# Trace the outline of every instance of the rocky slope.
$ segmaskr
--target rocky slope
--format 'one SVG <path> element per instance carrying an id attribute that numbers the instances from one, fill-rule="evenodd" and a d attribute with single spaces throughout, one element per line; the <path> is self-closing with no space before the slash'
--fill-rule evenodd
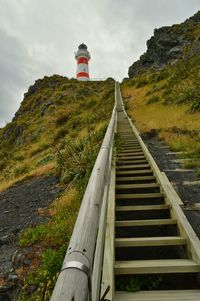
<path id="1" fill-rule="evenodd" d="M 147 42 L 147 51 L 141 56 L 139 60 L 133 63 L 129 68 L 128 74 L 130 78 L 134 77 L 148 69 L 152 68 L 155 69 L 159 69 L 169 64 L 174 64 L 177 60 L 186 56 L 190 56 L 200 52 L 200 11 L 193 16 L 182 23 L 171 26 L 167 26 L 159 28 L 154 30 L 154 36 L 150 38 Z"/>

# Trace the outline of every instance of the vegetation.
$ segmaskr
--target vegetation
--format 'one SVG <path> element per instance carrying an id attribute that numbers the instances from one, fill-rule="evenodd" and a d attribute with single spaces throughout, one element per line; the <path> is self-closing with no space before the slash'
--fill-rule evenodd
<path id="1" fill-rule="evenodd" d="M 34 85 L 30 87 L 28 91 L 25 95 L 24 99 L 12 122 L 6 125 L 6 127 L 0 130 L 0 191 L 5 189 L 10 185 L 20 180 L 43 173 L 48 174 L 56 173 L 56 153 L 65 137 L 69 139 L 87 137 L 92 132 L 105 125 L 110 115 L 114 100 L 113 94 L 114 88 L 113 80 L 109 79 L 103 82 L 79 82 L 73 79 L 69 80 L 65 77 L 55 75 L 51 77 L 45 77 L 41 80 L 37 80 Z M 45 169 L 44 166 L 50 167 Z"/>
<path id="2" fill-rule="evenodd" d="M 160 70 L 150 70 L 145 73 L 138 76 L 123 83 L 123 94 L 129 114 L 133 117 L 136 124 L 141 132 L 148 132 L 156 129 L 159 138 L 163 140 L 175 151 L 183 151 L 187 152 L 184 156 L 193 160 L 185 163 L 185 167 L 191 168 L 191 167 L 199 169 L 200 163 L 200 78 L 200 54 L 195 55 L 186 57 L 180 60 L 175 64 L 164 68 Z"/>
<path id="3" fill-rule="evenodd" d="M 56 174 L 59 178 L 64 191 L 49 207 L 41 210 L 40 214 L 47 217 L 46 222 L 26 229 L 20 236 L 19 244 L 23 247 L 31 247 L 33 251 L 31 257 L 31 267 L 20 268 L 17 272 L 19 278 L 23 284 L 23 289 L 18 300 L 27 300 L 32 301 L 49 300 L 68 245 L 77 214 L 89 177 L 110 118 L 114 103 L 114 83 L 112 78 L 102 82 L 80 82 L 55 75 L 38 81 L 30 87 L 13 121 L 0 131 L 0 145 L 1 149 L 0 156 L 0 170 L 1 190 L 5 189 L 14 183 L 32 177 L 52 174 Z"/>
<path id="4" fill-rule="evenodd" d="M 116 289 L 120 291 L 135 292 L 142 290 L 148 290 L 159 289 L 159 286 L 162 284 L 163 278 L 157 275 L 147 276 L 145 278 L 144 274 L 142 277 L 136 276 L 135 277 L 131 276 L 122 277 L 118 277 L 116 281 Z"/>

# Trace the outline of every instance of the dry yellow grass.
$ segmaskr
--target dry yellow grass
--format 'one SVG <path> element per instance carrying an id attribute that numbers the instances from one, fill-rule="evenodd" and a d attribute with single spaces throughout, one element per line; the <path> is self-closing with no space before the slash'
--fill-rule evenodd
<path id="1" fill-rule="evenodd" d="M 129 87 L 123 89 L 123 94 L 125 97 L 129 97 L 127 102 L 128 108 L 128 112 L 131 118 L 133 118 L 138 128 L 141 132 L 145 132 L 154 129 L 158 130 L 170 128 L 175 127 L 185 130 L 193 130 L 200 131 L 200 112 L 189 114 L 187 105 L 165 105 L 158 103 L 146 105 L 147 96 L 145 96 L 147 88 L 134 89 Z"/>
<path id="2" fill-rule="evenodd" d="M 147 104 L 148 98 L 146 95 L 148 90 L 152 90 L 150 85 L 137 89 L 134 87 L 128 87 L 124 85 L 122 91 L 123 91 L 123 95 L 129 115 L 133 120 L 138 129 L 141 133 L 148 132 L 152 130 L 156 130 L 159 138 L 163 140 L 175 151 L 186 151 L 188 152 L 187 156 L 195 159 L 187 166 L 200 167 L 200 160 L 198 159 L 200 155 L 200 112 L 193 113 L 189 113 L 189 105 L 184 104 L 165 105 L 159 102 L 151 104 Z"/>
<path id="3" fill-rule="evenodd" d="M 27 173 L 16 178 L 8 180 L 9 179 L 3 180 L 1 181 L 0 186 L 0 192 L 2 192 L 4 191 L 13 185 L 20 182 L 33 177 L 38 177 L 53 174 L 55 173 L 55 169 L 56 163 L 57 162 L 53 161 L 43 166 L 40 166 L 30 172 Z"/>
<path id="4" fill-rule="evenodd" d="M 72 204 L 76 198 L 77 192 L 76 188 L 72 187 L 68 188 L 59 198 L 55 200 L 51 206 L 50 210 L 49 208 L 49 213 L 51 216 L 56 214 L 61 211 L 65 208 Z"/>

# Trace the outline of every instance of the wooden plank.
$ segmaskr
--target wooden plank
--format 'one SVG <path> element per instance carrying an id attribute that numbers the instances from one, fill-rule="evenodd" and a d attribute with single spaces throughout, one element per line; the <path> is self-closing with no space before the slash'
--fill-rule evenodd
<path id="1" fill-rule="evenodd" d="M 135 220 L 117 221 L 115 222 L 115 226 L 118 227 L 134 227 L 143 226 L 153 226 L 170 225 L 174 225 L 178 222 L 177 221 L 176 219 L 154 219 L 150 220 Z"/>
<path id="2" fill-rule="evenodd" d="M 117 155 L 117 157 L 127 157 L 139 155 L 144 155 L 144 151 L 143 153 L 142 149 L 141 149 L 134 151 L 130 152 L 122 153 L 119 151 Z"/>
<path id="3" fill-rule="evenodd" d="M 140 176 L 136 177 L 117 177 L 117 182 L 120 182 L 133 181 L 133 182 L 136 181 L 154 180 L 156 179 L 155 176 Z"/>
<path id="4" fill-rule="evenodd" d="M 141 168 L 139 169 L 146 168 L 150 167 L 150 165 L 148 164 L 136 164 L 134 165 L 119 165 L 117 166 L 117 170 L 130 169 L 134 169 Z"/>
<path id="5" fill-rule="evenodd" d="M 148 183 L 146 184 L 122 184 L 118 185 L 120 184 L 116 185 L 117 190 L 118 189 L 124 189 L 139 188 L 155 188 L 160 186 L 159 184 L 155 183 Z"/>
<path id="6" fill-rule="evenodd" d="M 110 290 L 106 296 L 108 300 L 113 300 L 114 293 L 115 289 L 114 276 L 114 272 L 113 268 L 115 255 L 114 252 L 114 239 L 115 217 L 115 161 L 113 158 L 113 163 L 111 171 L 111 176 L 109 192 L 108 201 L 108 210 L 107 215 L 106 230 L 105 239 L 104 256 L 102 272 L 102 285 L 101 296 L 104 294 L 105 290 L 108 286 L 110 286 Z"/>
<path id="7" fill-rule="evenodd" d="M 153 210 L 151 211 L 156 210 L 164 210 L 169 209 L 169 205 L 165 205 L 167 204 L 163 205 L 149 205 L 133 206 L 117 206 L 116 209 L 117 212 L 126 211 L 140 211 Z"/>
<path id="8" fill-rule="evenodd" d="M 137 147 L 139 148 L 135 148 L 126 150 L 120 150 L 118 154 L 124 154 L 131 153 L 129 154 L 136 152 L 141 152 L 142 150 L 142 148 L 141 147 Z"/>
<path id="9" fill-rule="evenodd" d="M 120 151 L 120 153 L 125 153 L 138 150 L 141 150 L 141 147 L 137 146 L 134 147 L 134 146 L 130 147 L 123 147 Z"/>
<path id="10" fill-rule="evenodd" d="M 119 175 L 128 175 L 126 176 L 130 175 L 145 174 L 143 173 L 147 174 L 151 174 L 153 173 L 152 170 L 148 169 L 150 170 L 146 169 L 148 170 L 144 169 L 146 170 L 138 170 L 122 171 L 116 170 L 116 174 Z"/>
<path id="11" fill-rule="evenodd" d="M 184 259 L 163 259 L 159 260 L 144 260 L 122 261 L 116 261 L 114 266 L 115 274 L 115 275 L 132 274 L 157 274 L 157 273 L 161 274 L 166 273 L 193 273 L 200 272 L 200 266 L 193 261 L 192 260 Z"/>
<path id="12" fill-rule="evenodd" d="M 108 201 L 109 186 L 107 184 L 105 187 L 103 200 L 102 205 L 98 232 L 96 246 L 94 259 L 92 275 L 91 279 L 92 285 L 92 289 L 94 286 L 95 290 L 92 290 L 92 300 L 97 301 L 99 300 L 100 288 L 99 284 L 101 281 L 102 270 L 98 267 L 101 267 L 103 262 L 103 251 L 105 238 L 106 226 L 107 211 Z"/>
<path id="13" fill-rule="evenodd" d="M 149 237 L 129 238 L 116 238 L 115 241 L 115 247 L 137 247 L 156 246 L 166 246 L 185 245 L 186 243 L 186 239 L 182 237 L 178 236 L 172 236 L 168 237 L 163 236 L 165 237 Z"/>
<path id="14" fill-rule="evenodd" d="M 142 291 L 131 293 L 130 292 L 118 291 L 116 292 L 114 297 L 114 301 L 199 301 L 200 299 L 200 291 L 199 289 L 193 290 L 186 290 L 182 289 L 184 290 L 172 290 L 152 291 Z"/>
<path id="15" fill-rule="evenodd" d="M 136 156 L 132 155 L 131 156 L 121 157 L 118 158 L 118 161 L 124 161 L 135 160 L 147 158 L 143 155 L 134 155 Z"/>
<path id="16" fill-rule="evenodd" d="M 118 199 L 133 199 L 148 198 L 160 198 L 164 196 L 164 194 L 162 193 L 145 193 L 147 194 L 143 193 L 145 194 L 117 194 L 116 197 Z"/>
<path id="17" fill-rule="evenodd" d="M 176 192 L 169 180 L 166 174 L 164 173 L 166 172 L 162 172 L 163 180 L 162 187 L 164 187 L 168 198 L 173 198 L 177 203 L 180 207 L 184 207 L 184 204 Z"/>
<path id="18" fill-rule="evenodd" d="M 124 164 L 128 164 L 132 165 L 130 164 L 143 163 L 147 163 L 149 162 L 145 159 L 147 158 L 140 158 L 142 159 L 138 159 L 132 160 L 134 159 L 128 160 L 119 160 L 117 161 L 117 165 L 119 165 L 119 166 Z"/>

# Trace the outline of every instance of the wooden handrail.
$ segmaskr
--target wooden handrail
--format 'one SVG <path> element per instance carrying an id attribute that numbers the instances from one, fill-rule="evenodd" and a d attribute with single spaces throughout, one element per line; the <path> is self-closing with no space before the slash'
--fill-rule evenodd
<path id="1" fill-rule="evenodd" d="M 115 104 L 112 114 L 104 139 L 99 152 L 89 180 L 82 202 L 74 228 L 60 274 L 59 275 L 50 301 L 85 301 L 91 298 L 91 278 L 98 230 L 101 225 L 99 225 L 103 199 L 105 195 L 105 190 L 108 186 L 111 167 L 111 160 L 116 124 L 116 106 Z M 107 220 L 102 218 L 101 220 Z"/>

